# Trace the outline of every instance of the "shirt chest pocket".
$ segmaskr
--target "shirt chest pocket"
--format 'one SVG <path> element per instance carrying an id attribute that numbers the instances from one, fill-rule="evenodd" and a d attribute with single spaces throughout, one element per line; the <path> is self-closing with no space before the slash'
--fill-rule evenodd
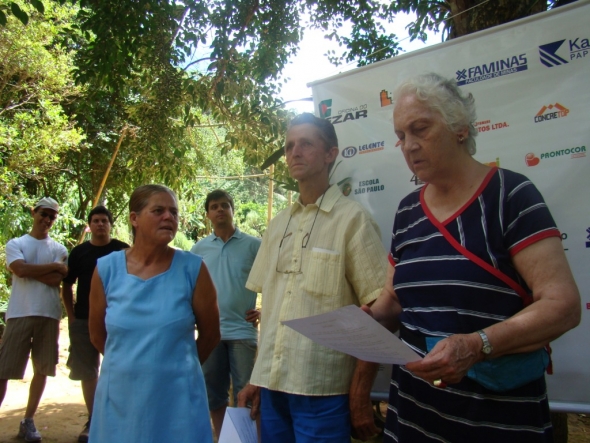
<path id="1" fill-rule="evenodd" d="M 253 263 L 253 261 L 234 256 L 228 259 L 227 265 L 229 269 L 230 273 L 234 278 L 241 279 L 247 278 Z"/>
<path id="2" fill-rule="evenodd" d="M 343 277 L 342 255 L 336 251 L 321 250 L 314 248 L 307 254 L 307 263 L 304 263 L 305 269 L 303 277 L 303 290 L 313 296 L 331 296 L 338 295 L 341 289 Z"/>

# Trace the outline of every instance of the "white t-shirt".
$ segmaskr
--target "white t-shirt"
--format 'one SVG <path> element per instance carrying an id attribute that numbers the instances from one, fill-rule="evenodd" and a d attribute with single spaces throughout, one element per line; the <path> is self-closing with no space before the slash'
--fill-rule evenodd
<path id="1" fill-rule="evenodd" d="M 61 319 L 62 313 L 58 287 L 52 287 L 31 278 L 21 278 L 12 273 L 12 286 L 10 299 L 6 315 L 6 319 L 31 316 L 40 316 Z M 66 248 L 49 237 L 41 240 L 36 239 L 27 233 L 21 237 L 9 241 L 6 246 L 6 260 L 7 266 L 19 259 L 23 260 L 28 264 L 46 264 L 54 262 L 66 262 L 67 256 Z"/>

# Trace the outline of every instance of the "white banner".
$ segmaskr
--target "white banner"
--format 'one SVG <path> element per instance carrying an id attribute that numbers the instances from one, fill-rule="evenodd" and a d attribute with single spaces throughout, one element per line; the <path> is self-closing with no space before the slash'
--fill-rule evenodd
<path id="1" fill-rule="evenodd" d="M 341 150 L 332 182 L 339 184 L 343 192 L 364 205 L 375 217 L 382 231 L 383 244 L 389 250 L 394 215 L 400 200 L 419 185 L 406 165 L 393 130 L 391 93 L 400 81 L 420 73 L 433 72 L 455 78 L 461 87 L 474 95 L 478 115 L 477 160 L 525 174 L 541 191 L 562 233 L 563 245 L 582 296 L 583 319 L 580 326 L 552 343 L 554 374 L 547 377 L 552 410 L 590 413 L 590 198 L 587 193 L 590 188 L 590 128 L 588 116 L 590 109 L 590 1 L 579 1 L 570 5 L 398 57 L 313 83 L 312 88 L 317 114 L 335 123 Z"/>

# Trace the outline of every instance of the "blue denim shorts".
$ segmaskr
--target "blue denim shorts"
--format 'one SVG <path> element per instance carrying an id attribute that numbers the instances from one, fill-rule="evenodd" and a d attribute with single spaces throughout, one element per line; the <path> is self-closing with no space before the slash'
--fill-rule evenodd
<path id="1" fill-rule="evenodd" d="M 233 404 L 237 407 L 237 395 L 242 388 L 249 382 L 255 359 L 257 348 L 257 344 L 256 340 L 222 340 L 215 348 L 202 367 L 206 384 L 209 406 L 209 410 L 216 410 L 229 404 L 229 397 L 230 381 L 233 388 Z"/>
<path id="2" fill-rule="evenodd" d="M 351 437 L 349 398 L 348 394 L 322 396 L 315 396 L 291 394 L 262 388 L 260 409 L 261 417 L 261 443 L 350 443 Z"/>

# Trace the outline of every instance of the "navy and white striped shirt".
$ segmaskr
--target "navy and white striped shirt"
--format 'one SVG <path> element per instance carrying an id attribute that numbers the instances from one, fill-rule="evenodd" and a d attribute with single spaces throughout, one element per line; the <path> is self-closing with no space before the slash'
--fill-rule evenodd
<path id="1" fill-rule="evenodd" d="M 390 262 L 395 266 L 394 287 L 403 309 L 400 319 L 403 326 L 418 336 L 443 338 L 453 334 L 471 333 L 511 317 L 523 308 L 523 299 L 514 289 L 458 252 L 439 231 L 436 224 L 442 224 L 458 243 L 496 269 L 521 285 L 525 293 L 531 292 L 512 264 L 511 257 L 528 246 L 544 238 L 560 235 L 540 193 L 525 176 L 506 170 L 493 168 L 472 198 L 450 218 L 440 223 L 432 215 L 425 204 L 423 196 L 425 187 L 417 190 L 403 199 L 397 212 L 392 235 Z M 413 442 L 495 442 L 499 441 L 538 442 L 550 441 L 551 430 L 544 378 L 505 393 L 489 391 L 470 379 L 444 389 L 437 389 L 400 367 L 394 366 L 385 441 Z"/>

